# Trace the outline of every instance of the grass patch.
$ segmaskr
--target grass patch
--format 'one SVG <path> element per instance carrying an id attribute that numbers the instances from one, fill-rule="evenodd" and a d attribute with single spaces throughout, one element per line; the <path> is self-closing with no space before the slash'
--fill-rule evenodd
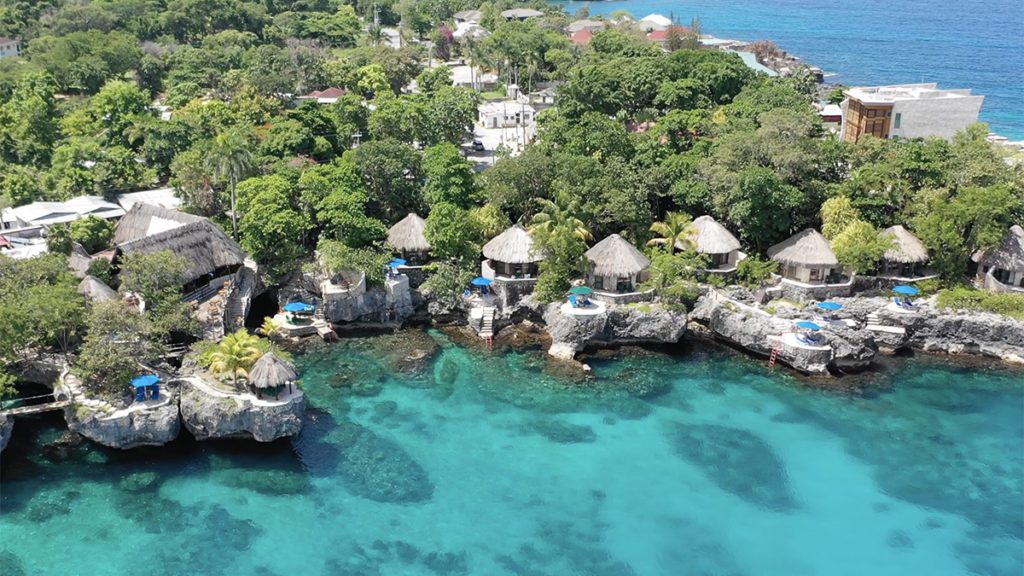
<path id="1" fill-rule="evenodd" d="M 1024 294 L 1006 293 L 998 293 L 963 287 L 942 290 L 938 295 L 937 303 L 940 308 L 950 309 L 971 310 L 990 312 L 1007 316 L 1024 321 Z"/>
<path id="2" fill-rule="evenodd" d="M 650 313 L 654 310 L 650 303 L 642 302 L 640 303 L 633 303 L 627 304 L 627 307 L 633 308 L 645 314 Z"/>
<path id="3" fill-rule="evenodd" d="M 773 315 L 776 313 L 779 308 L 787 307 L 797 309 L 802 308 L 802 304 L 794 300 L 785 297 L 782 297 L 771 300 L 770 304 L 766 305 L 765 310 L 768 314 Z"/>

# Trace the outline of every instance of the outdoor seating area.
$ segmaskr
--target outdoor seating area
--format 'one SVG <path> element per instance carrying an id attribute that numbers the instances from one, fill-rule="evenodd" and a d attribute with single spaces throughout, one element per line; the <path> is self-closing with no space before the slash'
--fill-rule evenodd
<path id="1" fill-rule="evenodd" d="M 156 374 L 143 374 L 132 379 L 131 383 L 134 393 L 134 402 L 144 402 L 148 400 L 152 400 L 156 401 L 161 399 L 159 384 L 161 380 Z"/>
<path id="2" fill-rule="evenodd" d="M 911 301 L 910 297 L 919 294 L 919 290 L 913 286 L 905 285 L 898 285 L 891 290 L 896 294 L 892 298 L 892 303 L 888 305 L 888 308 L 905 313 L 911 313 L 916 311 L 915 304 Z"/>
<path id="3" fill-rule="evenodd" d="M 294 366 L 271 352 L 267 352 L 260 357 L 249 371 L 248 378 L 249 385 L 256 396 L 262 400 L 264 394 L 271 396 L 279 400 L 283 391 L 290 395 L 294 389 L 294 383 L 297 378 L 297 373 Z"/>
<path id="4" fill-rule="evenodd" d="M 606 309 L 606 305 L 604 302 L 590 298 L 594 292 L 592 288 L 580 285 L 572 287 L 567 295 L 566 302 L 562 304 L 561 311 L 566 314 L 581 316 L 594 315 L 598 315 L 604 313 Z"/>

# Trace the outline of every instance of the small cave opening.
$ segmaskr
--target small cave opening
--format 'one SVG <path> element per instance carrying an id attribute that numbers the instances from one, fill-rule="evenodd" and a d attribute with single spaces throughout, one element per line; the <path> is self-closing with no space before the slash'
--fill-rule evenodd
<path id="1" fill-rule="evenodd" d="M 264 292 L 255 297 L 251 302 L 249 312 L 246 318 L 245 325 L 246 329 L 252 331 L 259 327 L 263 324 L 264 318 L 273 316 L 279 312 L 278 294 L 276 289 L 272 289 Z"/>

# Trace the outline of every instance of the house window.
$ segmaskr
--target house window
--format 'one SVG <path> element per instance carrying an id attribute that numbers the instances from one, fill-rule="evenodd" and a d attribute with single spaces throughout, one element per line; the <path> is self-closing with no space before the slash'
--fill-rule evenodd
<path id="1" fill-rule="evenodd" d="M 616 291 L 620 293 L 629 292 L 632 290 L 631 282 L 629 277 L 618 277 L 616 284 Z"/>
<path id="2" fill-rule="evenodd" d="M 868 118 L 875 118 L 877 115 L 877 111 L 875 110 L 868 110 L 867 115 Z"/>
<path id="3" fill-rule="evenodd" d="M 593 288 L 596 290 L 604 290 L 603 280 L 603 276 L 595 276 L 593 280 Z"/>
<path id="4" fill-rule="evenodd" d="M 896 113 L 895 116 L 893 125 L 895 129 L 899 129 L 901 124 L 901 113 Z"/>
<path id="5" fill-rule="evenodd" d="M 811 269 L 810 272 L 809 279 L 812 281 L 816 281 L 820 279 L 820 270 L 818 269 Z"/>

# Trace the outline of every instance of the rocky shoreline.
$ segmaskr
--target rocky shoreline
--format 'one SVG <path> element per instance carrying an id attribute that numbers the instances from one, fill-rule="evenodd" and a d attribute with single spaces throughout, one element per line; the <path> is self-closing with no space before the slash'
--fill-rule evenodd
<path id="1" fill-rule="evenodd" d="M 840 318 L 825 321 L 820 341 L 811 346 L 795 341 L 794 322 L 815 318 L 814 304 L 782 300 L 758 304 L 746 290 L 736 287 L 727 290 L 707 288 L 688 312 L 653 303 L 601 307 L 583 315 L 558 303 L 542 306 L 528 297 L 496 318 L 496 334 L 488 345 L 498 349 L 544 349 L 555 364 L 564 364 L 567 370 L 586 371 L 590 368 L 576 357 L 587 351 L 635 346 L 673 345 L 685 340 L 706 340 L 726 344 L 751 356 L 772 358 L 802 374 L 831 377 L 871 371 L 879 355 L 897 355 L 906 351 L 997 359 L 1004 362 L 1024 365 L 1024 322 L 995 314 L 938 309 L 933 300 L 920 300 L 911 311 L 895 307 L 886 298 L 861 296 L 835 299 L 844 306 Z M 62 369 L 63 359 L 46 356 L 23 362 L 19 369 L 24 379 L 50 385 L 57 374 L 56 396 L 75 399 L 73 405 L 65 409 L 65 418 L 71 431 L 102 445 L 120 449 L 163 445 L 176 439 L 183 427 L 197 439 L 248 439 L 266 443 L 301 432 L 307 401 L 298 388 L 281 399 L 260 399 L 249 393 L 225 389 L 193 366 L 186 366 L 178 376 L 166 376 L 161 400 L 115 406 L 86 396 L 74 377 Z M 449 332 L 453 339 L 466 345 L 485 345 L 484 341 L 461 320 L 466 317 L 462 310 L 446 310 L 435 316 L 429 302 L 419 301 L 428 305 L 426 314 L 410 316 L 405 324 L 463 327 Z M 0 451 L 9 441 L 14 423 L 13 418 L 0 416 Z M 403 324 L 390 319 L 387 325 L 390 332 Z M 359 326 L 373 326 L 364 320 Z"/>

